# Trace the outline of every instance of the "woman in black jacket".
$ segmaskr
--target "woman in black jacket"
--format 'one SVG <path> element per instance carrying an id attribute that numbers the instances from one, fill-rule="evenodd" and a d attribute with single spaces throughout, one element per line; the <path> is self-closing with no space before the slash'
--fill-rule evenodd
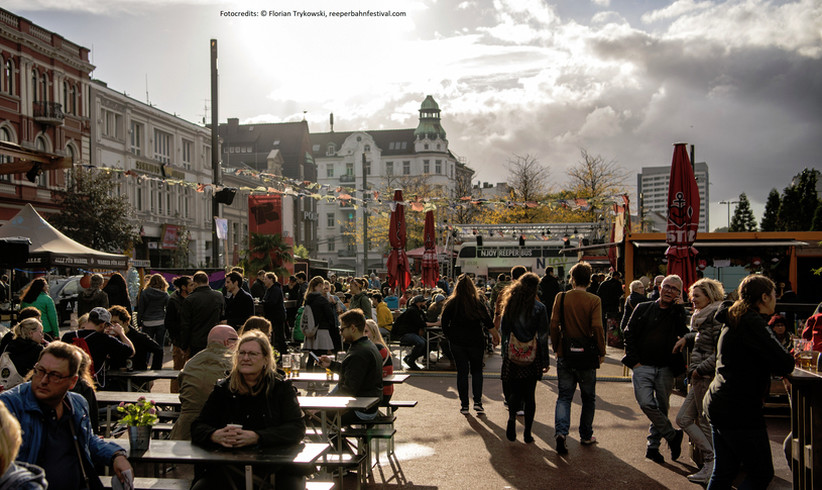
<path id="1" fill-rule="evenodd" d="M 775 287 L 771 279 L 758 275 L 750 275 L 741 282 L 738 291 L 739 299 L 728 308 L 727 302 L 716 314 L 716 319 L 724 323 L 717 346 L 716 373 L 704 400 L 705 411 L 712 428 L 714 448 L 714 469 L 708 486 L 708 490 L 730 488 L 739 470 L 740 465 L 744 465 L 747 475 L 740 488 L 767 488 L 774 474 L 770 445 L 763 410 L 763 401 L 768 393 L 772 375 L 785 376 L 792 372 L 795 360 L 769 332 L 766 321 L 774 312 L 776 301 Z"/>
<path id="2" fill-rule="evenodd" d="M 13 330 L 13 338 L 6 346 L 4 351 L 0 352 L 0 355 L 7 353 L 19 376 L 18 383 L 32 370 L 46 344 L 44 337 L 43 327 L 39 320 L 32 318 L 26 318 L 18 323 Z M 4 389 L 9 389 L 16 385 L 4 386 Z"/>
<path id="3" fill-rule="evenodd" d="M 489 328 L 493 328 L 493 323 L 487 310 L 479 297 L 473 282 L 467 274 L 461 274 L 455 288 L 443 307 L 441 322 L 444 334 L 448 340 L 457 370 L 457 385 L 461 406 L 460 413 L 469 414 L 468 376 L 471 372 L 474 409 L 479 415 L 484 413 L 482 402 L 483 378 L 483 357 L 485 346 L 485 333 Z"/>
<path id="4" fill-rule="evenodd" d="M 191 424 L 192 443 L 210 449 L 260 448 L 297 445 L 305 438 L 305 426 L 295 390 L 290 381 L 283 380 L 277 372 L 272 347 L 265 335 L 258 331 L 249 331 L 240 337 L 234 356 L 234 366 L 228 378 L 218 381 L 197 419 Z M 198 468 L 192 488 L 198 490 L 206 488 L 222 489 L 243 486 L 243 468 L 227 465 L 210 465 L 206 468 Z M 305 488 L 304 480 L 297 470 L 287 468 L 274 468 L 277 488 Z"/>

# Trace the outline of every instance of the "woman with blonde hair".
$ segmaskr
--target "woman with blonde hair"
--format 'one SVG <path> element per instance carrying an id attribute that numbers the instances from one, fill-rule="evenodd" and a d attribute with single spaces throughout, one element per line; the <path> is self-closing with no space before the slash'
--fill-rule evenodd
<path id="1" fill-rule="evenodd" d="M 364 334 L 374 343 L 378 350 L 382 359 L 382 378 L 393 375 L 393 360 L 390 349 L 387 348 L 387 344 L 382 336 L 379 328 L 376 322 L 372 319 L 367 319 L 364 330 Z M 383 406 L 387 406 L 394 392 L 394 388 L 393 383 L 383 383 L 383 398 L 381 404 Z"/>
<path id="2" fill-rule="evenodd" d="M 746 470 L 746 477 L 739 488 L 767 488 L 774 475 L 773 462 L 765 419 L 763 401 L 770 388 L 771 376 L 786 376 L 794 370 L 794 357 L 769 333 L 766 321 L 774 312 L 776 301 L 775 286 L 771 280 L 761 275 L 748 275 L 738 287 L 739 297 L 729 308 L 725 303 L 716 314 L 717 321 L 724 323 L 717 346 L 716 373 L 704 399 L 705 413 L 711 424 L 714 448 L 714 468 L 708 486 L 709 490 L 730 488 L 742 464 Z"/>
<path id="3" fill-rule="evenodd" d="M 15 461 L 19 448 L 22 443 L 22 433 L 20 425 L 16 418 L 9 412 L 4 403 L 0 403 L 0 489 L 5 490 L 17 489 L 22 490 L 42 490 L 48 487 L 43 469 L 36 465 Z"/>
<path id="4" fill-rule="evenodd" d="M 715 372 L 716 360 L 716 346 L 723 323 L 716 320 L 715 316 L 725 296 L 723 285 L 714 279 L 704 278 L 691 285 L 689 289 L 689 297 L 694 309 L 690 324 L 690 332 L 682 337 L 674 346 L 674 352 L 678 352 L 686 346 L 691 348 L 687 371 L 689 382 L 689 389 L 676 418 L 677 425 L 685 431 L 701 456 L 702 469 L 687 477 L 690 482 L 706 484 L 713 470 L 713 447 L 710 426 L 703 414 L 702 401 Z"/>
<path id="5" fill-rule="evenodd" d="M 10 379 L 1 387 L 4 389 L 9 389 L 23 382 L 23 378 L 32 370 L 46 344 L 44 337 L 43 327 L 38 319 L 32 318 L 27 318 L 15 325 L 13 329 L 13 338 L 7 345 L 1 354 L 8 357 L 14 366 L 18 374 L 17 378 L 13 376 L 14 380 Z"/>
<path id="6" fill-rule="evenodd" d="M 305 436 L 305 426 L 295 390 L 290 381 L 284 379 L 277 373 L 272 347 L 267 337 L 261 332 L 253 330 L 243 334 L 239 340 L 234 355 L 234 366 L 228 378 L 218 381 L 197 419 L 193 423 L 191 428 L 192 442 L 209 449 L 228 448 L 288 446 L 300 443 Z M 207 488 L 224 489 L 232 486 L 241 487 L 244 478 L 242 468 L 225 465 L 210 465 L 206 468 L 198 468 L 195 472 L 195 481 L 192 488 L 196 490 Z M 305 484 L 301 474 L 296 474 L 287 467 L 276 471 L 277 488 L 304 488 Z"/>
<path id="7" fill-rule="evenodd" d="M 168 283 L 161 274 L 152 274 L 138 297 L 137 306 L 137 323 L 141 330 L 155 340 L 160 346 L 164 346 L 165 328 L 165 310 L 170 298 L 168 292 Z"/>

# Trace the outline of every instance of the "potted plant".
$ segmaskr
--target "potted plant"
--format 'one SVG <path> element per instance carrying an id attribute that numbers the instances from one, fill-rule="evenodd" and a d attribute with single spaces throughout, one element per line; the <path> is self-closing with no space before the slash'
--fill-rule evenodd
<path id="1" fill-rule="evenodd" d="M 158 421 L 156 406 L 153 400 L 150 401 L 142 396 L 138 398 L 136 403 L 129 403 L 121 402 L 116 410 L 124 414 L 121 421 L 128 426 L 128 433 L 130 448 L 133 451 L 144 451 L 148 449 L 153 425 Z"/>

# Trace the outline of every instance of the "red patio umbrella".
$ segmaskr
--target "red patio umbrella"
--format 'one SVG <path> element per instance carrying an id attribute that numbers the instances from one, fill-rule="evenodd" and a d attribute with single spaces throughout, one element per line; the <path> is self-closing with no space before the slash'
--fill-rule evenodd
<path id="1" fill-rule="evenodd" d="M 394 208 L 391 213 L 389 229 L 389 241 L 392 248 L 389 254 L 387 264 L 389 286 L 398 288 L 402 291 L 407 288 L 410 283 L 410 271 L 408 259 L 405 252 L 406 240 L 406 226 L 404 214 L 404 205 L 402 204 L 402 190 L 396 189 L 394 193 Z"/>
<path id="2" fill-rule="evenodd" d="M 435 286 L 439 277 L 439 266 L 437 258 L 435 229 L 433 211 L 430 210 L 426 212 L 424 228 L 424 245 L 425 249 L 423 254 L 422 263 L 422 275 L 421 279 L 424 286 L 432 288 Z"/>
<path id="3" fill-rule="evenodd" d="M 683 279 L 683 291 L 687 291 L 690 285 L 696 281 L 696 262 L 695 257 L 698 252 L 692 245 L 695 241 L 699 224 L 700 202 L 699 192 L 692 167 L 688 156 L 685 143 L 676 143 L 675 146 L 669 182 L 667 232 L 666 241 L 669 245 L 666 253 L 668 260 L 667 268 L 668 274 L 677 274 Z"/>

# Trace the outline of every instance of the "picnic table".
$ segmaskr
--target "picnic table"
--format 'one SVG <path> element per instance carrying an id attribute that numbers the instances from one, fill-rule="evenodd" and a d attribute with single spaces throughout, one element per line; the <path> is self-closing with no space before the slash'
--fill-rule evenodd
<path id="1" fill-rule="evenodd" d="M 154 401 L 157 406 L 165 406 L 170 407 L 177 411 L 181 406 L 179 394 L 175 393 L 143 393 L 137 392 L 105 391 L 100 390 L 96 394 L 97 401 L 99 406 L 106 406 L 106 429 L 105 434 L 107 438 L 111 435 L 112 421 L 112 411 L 115 406 L 122 402 L 129 403 L 135 403 L 142 397 Z"/>
<path id="2" fill-rule="evenodd" d="M 141 452 L 130 451 L 128 439 L 106 439 L 106 442 L 112 442 L 121 446 L 128 452 L 128 458 L 131 463 L 137 462 L 160 463 L 193 464 L 234 464 L 244 466 L 245 482 L 245 488 L 249 490 L 253 489 L 253 474 L 252 470 L 254 465 L 286 465 L 290 464 L 303 467 L 312 466 L 328 451 L 329 447 L 328 443 L 303 443 L 291 446 L 275 446 L 263 448 L 224 450 L 209 450 L 196 445 L 189 441 L 152 440 L 148 450 Z"/>
<path id="3" fill-rule="evenodd" d="M 180 372 L 179 370 L 161 369 L 163 370 L 141 370 L 137 371 L 117 370 L 111 370 L 106 373 L 106 376 L 112 378 L 125 378 L 127 385 L 126 391 L 131 392 L 133 387 L 132 381 L 136 379 L 143 382 L 164 379 L 172 380 L 177 378 Z"/>

